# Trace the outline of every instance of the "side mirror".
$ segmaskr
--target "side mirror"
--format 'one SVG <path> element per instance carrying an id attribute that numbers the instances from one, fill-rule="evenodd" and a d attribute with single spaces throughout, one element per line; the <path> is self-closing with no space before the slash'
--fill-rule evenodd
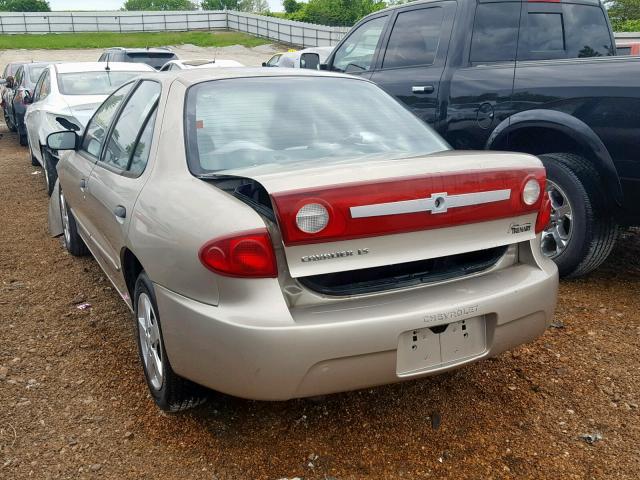
<path id="1" fill-rule="evenodd" d="M 301 55 L 300 62 L 300 68 L 315 70 L 319 70 L 320 59 L 319 54 L 315 53 L 305 53 Z"/>
<path id="2" fill-rule="evenodd" d="M 268 67 L 267 62 L 262 62 L 262 67 L 267 67 L 267 65 Z"/>
<path id="3" fill-rule="evenodd" d="M 79 136 L 75 132 L 71 131 L 60 131 L 48 135 L 47 140 L 47 145 L 50 149 L 57 150 L 76 150 L 78 143 Z"/>

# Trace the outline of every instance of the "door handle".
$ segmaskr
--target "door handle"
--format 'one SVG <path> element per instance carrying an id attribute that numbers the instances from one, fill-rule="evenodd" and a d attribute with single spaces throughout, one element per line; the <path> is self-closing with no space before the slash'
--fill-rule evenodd
<path id="1" fill-rule="evenodd" d="M 425 85 L 423 86 L 412 86 L 412 93 L 421 94 L 426 94 L 433 93 L 434 91 L 434 86 L 432 85 Z"/>
<path id="2" fill-rule="evenodd" d="M 118 205 L 114 210 L 114 212 L 113 212 L 116 217 L 120 219 L 125 219 L 126 217 L 126 209 L 124 206 L 120 205 Z"/>
<path id="3" fill-rule="evenodd" d="M 86 184 L 86 179 L 82 178 L 80 181 L 80 189 L 83 193 L 85 191 L 87 183 Z"/>

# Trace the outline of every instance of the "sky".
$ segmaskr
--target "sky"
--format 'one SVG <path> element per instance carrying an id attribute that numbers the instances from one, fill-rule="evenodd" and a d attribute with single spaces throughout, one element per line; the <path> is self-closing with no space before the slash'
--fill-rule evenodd
<path id="1" fill-rule="evenodd" d="M 52 10 L 119 10 L 123 4 L 125 0 L 48 0 Z M 281 0 L 267 0 L 272 11 L 283 11 L 282 2 Z"/>

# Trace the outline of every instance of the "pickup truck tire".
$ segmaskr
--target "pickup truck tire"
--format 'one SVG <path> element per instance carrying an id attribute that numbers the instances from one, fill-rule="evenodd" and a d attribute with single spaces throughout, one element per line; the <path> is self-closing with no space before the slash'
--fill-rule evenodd
<path id="1" fill-rule="evenodd" d="M 89 251 L 86 245 L 78 233 L 77 226 L 74 216 L 69 208 L 61 188 L 59 188 L 59 199 L 60 211 L 63 228 L 63 240 L 65 248 L 71 255 L 79 257 L 88 255 Z"/>
<path id="2" fill-rule="evenodd" d="M 46 186 L 48 195 L 51 196 L 56 182 L 58 177 L 56 168 L 57 160 L 53 156 L 46 148 L 42 150 L 43 165 L 43 169 Z"/>
<path id="3" fill-rule="evenodd" d="M 577 277 L 586 274 L 599 266 L 609 255 L 617 239 L 618 228 L 614 220 L 607 212 L 606 194 L 597 171 L 589 161 L 578 155 L 570 153 L 551 153 L 538 156 L 546 167 L 549 183 L 547 189 L 551 197 L 553 209 L 551 225 L 543 232 L 542 251 L 556 262 L 561 277 Z M 560 232 L 568 232 L 565 248 L 558 251 L 548 247 L 549 243 L 554 246 L 554 229 L 560 224 Z M 568 218 L 563 218 L 563 212 L 569 212 Z M 563 221 L 570 225 L 563 228 Z M 564 207 L 568 200 L 568 208 Z"/>
<path id="4" fill-rule="evenodd" d="M 179 376 L 173 371 L 166 353 L 153 285 L 146 272 L 142 270 L 136 281 L 134 293 L 134 309 L 136 325 L 136 335 L 141 363 L 143 367 L 145 378 L 150 392 L 157 405 L 163 410 L 169 412 L 177 412 L 200 405 L 206 401 L 208 392 L 205 388 Z"/>

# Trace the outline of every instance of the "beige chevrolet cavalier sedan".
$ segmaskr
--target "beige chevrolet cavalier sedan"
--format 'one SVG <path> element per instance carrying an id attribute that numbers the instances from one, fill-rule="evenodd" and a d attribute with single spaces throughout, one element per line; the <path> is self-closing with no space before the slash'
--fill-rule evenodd
<path id="1" fill-rule="evenodd" d="M 539 234 L 549 220 L 550 206 L 545 191 L 545 172 L 537 157 L 503 152 L 455 152 L 435 133 L 377 86 L 357 77 L 301 70 L 232 68 L 145 74 L 121 87 L 102 104 L 82 134 L 58 131 L 47 138 L 48 147 L 60 152 L 59 180 L 50 204 L 50 231 L 63 237 L 67 250 L 76 256 L 91 252 L 135 315 L 141 361 L 150 391 L 160 408 L 174 411 L 200 403 L 209 388 L 248 399 L 279 400 L 338 392 L 428 376 L 486 358 L 538 337 L 550 322 L 556 302 L 558 270 L 539 250 Z"/>

